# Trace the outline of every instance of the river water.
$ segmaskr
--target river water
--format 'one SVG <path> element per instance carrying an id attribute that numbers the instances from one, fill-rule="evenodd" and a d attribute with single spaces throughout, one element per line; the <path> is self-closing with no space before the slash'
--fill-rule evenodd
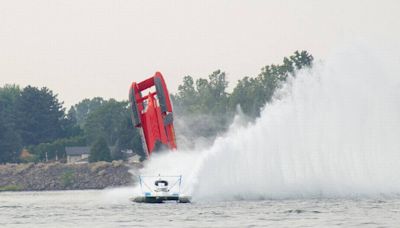
<path id="1" fill-rule="evenodd" d="M 112 190 L 68 191 L 46 192 L 6 192 L 0 193 L 0 227 L 267 227 L 358 227 L 398 227 L 400 223 L 400 198 L 365 199 L 307 199 L 285 200 L 232 201 L 214 202 L 203 201 L 186 204 L 167 203 L 163 204 L 144 204 L 132 203 L 126 197 L 128 189 L 116 189 Z"/>

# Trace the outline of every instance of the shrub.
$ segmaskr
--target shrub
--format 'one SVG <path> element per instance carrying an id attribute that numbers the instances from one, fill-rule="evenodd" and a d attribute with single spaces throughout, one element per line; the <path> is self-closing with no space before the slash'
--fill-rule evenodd
<path id="1" fill-rule="evenodd" d="M 105 139 L 106 138 L 100 137 L 94 144 L 91 148 L 90 154 L 89 157 L 89 162 L 105 161 L 109 162 L 112 161 L 110 150 Z"/>

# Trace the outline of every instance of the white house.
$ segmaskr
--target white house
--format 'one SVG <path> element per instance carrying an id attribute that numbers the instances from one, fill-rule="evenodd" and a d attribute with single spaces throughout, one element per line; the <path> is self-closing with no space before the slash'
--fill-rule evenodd
<path id="1" fill-rule="evenodd" d="M 65 150 L 66 150 L 67 158 L 67 162 L 68 164 L 79 163 L 88 163 L 88 159 L 90 152 L 90 147 L 66 147 Z"/>

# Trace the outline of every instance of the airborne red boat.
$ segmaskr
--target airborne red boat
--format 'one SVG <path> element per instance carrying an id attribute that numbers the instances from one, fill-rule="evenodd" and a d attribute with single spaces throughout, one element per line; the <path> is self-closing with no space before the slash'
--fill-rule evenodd
<path id="1" fill-rule="evenodd" d="M 156 72 L 155 75 L 139 83 L 133 82 L 130 88 L 129 97 L 131 109 L 133 125 L 137 128 L 139 128 L 141 133 L 143 146 L 148 158 L 153 152 L 167 149 L 172 150 L 176 149 L 176 142 L 173 123 L 173 115 L 171 102 L 164 78 L 160 72 Z"/>
<path id="2" fill-rule="evenodd" d="M 167 149 L 172 150 L 176 150 L 176 142 L 173 123 L 173 115 L 171 102 L 164 78 L 160 72 L 156 72 L 155 75 L 139 83 L 133 82 L 130 88 L 129 96 L 132 116 L 133 125 L 140 130 L 142 139 L 142 144 L 148 158 L 156 151 Z M 182 175 L 174 176 L 159 176 L 139 176 L 139 183 L 143 194 L 133 197 L 131 200 L 138 203 L 162 203 L 168 201 L 175 201 L 179 203 L 189 203 L 191 198 L 180 193 L 182 179 Z"/>

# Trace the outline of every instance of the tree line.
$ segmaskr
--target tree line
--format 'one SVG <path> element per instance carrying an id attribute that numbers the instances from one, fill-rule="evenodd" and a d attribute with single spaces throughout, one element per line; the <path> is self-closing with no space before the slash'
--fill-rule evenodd
<path id="1" fill-rule="evenodd" d="M 31 161 L 38 162 L 57 158 L 66 160 L 65 146 L 93 146 L 97 143 L 106 144 L 114 149 L 109 156 L 102 156 L 94 160 L 103 160 L 122 159 L 121 149 L 131 149 L 142 155 L 142 148 L 139 134 L 130 121 L 130 113 L 127 101 L 117 101 L 113 99 L 106 100 L 102 98 L 85 99 L 70 108 L 67 112 L 62 103 L 52 91 L 45 87 L 41 88 L 29 86 L 22 89 L 15 85 L 6 85 L 0 89 L 0 163 Z M 21 151 L 28 151 L 27 155 L 21 157 Z"/>
<path id="2" fill-rule="evenodd" d="M 144 157 L 139 132 L 132 126 L 128 101 L 117 101 L 113 99 L 106 100 L 100 97 L 85 99 L 66 110 L 53 92 L 47 87 L 40 88 L 29 86 L 22 88 L 16 85 L 6 85 L 0 88 L 0 163 L 33 161 L 38 162 L 48 159 L 66 159 L 65 146 L 92 146 L 91 161 L 103 160 L 124 159 L 121 150 L 129 149 Z M 257 76 L 253 77 L 246 76 L 238 82 L 231 93 L 227 93 L 228 83 L 225 72 L 218 70 L 214 71 L 206 78 L 199 78 L 195 80 L 191 75 L 185 76 L 176 94 L 171 94 L 175 115 L 175 127 L 176 133 L 193 137 L 213 137 L 219 133 L 225 131 L 234 117 L 237 107 L 240 106 L 244 113 L 251 118 L 258 117 L 264 105 L 272 100 L 274 92 L 291 76 L 295 76 L 296 70 L 312 66 L 313 56 L 305 51 L 296 51 L 293 55 L 284 58 L 282 64 L 265 66 Z M 108 151 L 109 146 L 114 149 Z M 24 151 L 28 153 L 20 153 Z"/>
<path id="3" fill-rule="evenodd" d="M 185 126 L 179 126 L 180 121 L 176 127 L 181 127 L 181 132 L 192 139 L 199 137 L 215 137 L 217 134 L 226 130 L 232 121 L 238 107 L 240 107 L 244 114 L 252 119 L 259 117 L 261 111 L 265 104 L 272 101 L 275 91 L 281 87 L 288 77 L 295 76 L 295 72 L 305 67 L 312 67 L 314 57 L 306 51 L 295 51 L 293 55 L 283 58 L 283 63 L 279 65 L 274 64 L 263 67 L 258 75 L 253 77 L 247 76 L 239 80 L 231 93 L 227 93 L 228 83 L 225 72 L 218 70 L 215 71 L 206 78 L 201 78 L 194 80 L 192 76 L 185 76 L 182 83 L 178 88 L 178 92 L 172 96 L 175 113 L 182 119 Z"/>

